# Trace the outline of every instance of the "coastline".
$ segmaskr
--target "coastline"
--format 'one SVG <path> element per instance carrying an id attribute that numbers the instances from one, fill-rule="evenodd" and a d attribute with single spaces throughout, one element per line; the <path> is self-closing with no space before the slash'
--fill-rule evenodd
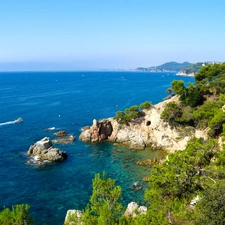
<path id="1" fill-rule="evenodd" d="M 163 149 L 169 152 L 174 152 L 177 150 L 182 150 L 186 148 L 187 144 L 193 137 L 206 139 L 207 135 L 207 131 L 203 130 L 194 129 L 193 127 L 186 127 L 187 135 L 184 135 L 181 128 L 173 128 L 166 122 L 161 118 L 161 114 L 168 103 L 173 102 L 179 102 L 178 96 L 173 96 L 172 98 L 163 101 L 155 105 L 150 108 L 143 111 L 145 116 L 140 119 L 140 118 L 135 119 L 127 125 L 119 123 L 116 119 L 110 118 L 103 119 L 98 121 L 94 119 L 92 126 L 86 126 L 81 133 L 79 137 L 81 141 L 94 143 L 109 142 L 120 144 L 132 149 L 145 149 L 146 147 L 150 147 L 153 149 Z"/>
<path id="2" fill-rule="evenodd" d="M 194 72 L 189 74 L 185 73 L 186 72 L 179 71 L 176 75 L 176 76 L 180 76 L 193 77 L 195 76 L 195 73 Z"/>

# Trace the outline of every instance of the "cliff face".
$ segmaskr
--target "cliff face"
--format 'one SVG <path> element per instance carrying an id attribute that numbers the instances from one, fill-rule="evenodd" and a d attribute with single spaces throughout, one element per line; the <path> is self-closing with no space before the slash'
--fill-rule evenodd
<path id="1" fill-rule="evenodd" d="M 147 146 L 151 146 L 153 148 L 162 148 L 172 152 L 176 150 L 182 150 L 186 148 L 187 143 L 191 138 L 195 137 L 200 138 L 200 137 L 205 138 L 207 137 L 207 131 L 201 130 L 196 130 L 191 127 L 186 127 L 182 129 L 172 129 L 167 122 L 164 122 L 160 117 L 161 114 L 165 107 L 167 103 L 174 101 L 178 101 L 178 97 L 176 95 L 175 97 L 157 104 L 145 111 L 145 116 L 141 118 L 135 120 L 130 123 L 129 126 L 120 124 L 115 120 L 111 118 L 98 121 L 94 120 L 92 126 L 84 128 L 79 138 L 83 141 L 97 142 L 108 141 L 125 145 L 135 149 L 143 149 Z"/>

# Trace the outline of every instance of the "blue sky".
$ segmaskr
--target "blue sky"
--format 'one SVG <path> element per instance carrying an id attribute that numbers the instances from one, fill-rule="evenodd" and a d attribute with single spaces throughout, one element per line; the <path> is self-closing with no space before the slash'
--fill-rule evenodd
<path id="1" fill-rule="evenodd" d="M 202 61 L 225 61 L 225 1 L 220 0 L 116 0 L 0 0 L 0 70 L 89 70 L 108 69 L 145 67 L 159 65 L 168 61 L 175 61 L 180 62 L 187 61 L 191 62 Z"/>

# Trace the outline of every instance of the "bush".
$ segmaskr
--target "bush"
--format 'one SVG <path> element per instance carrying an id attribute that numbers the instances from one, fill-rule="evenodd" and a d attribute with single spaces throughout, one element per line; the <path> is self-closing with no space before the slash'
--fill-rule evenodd
<path id="1" fill-rule="evenodd" d="M 216 110 L 213 118 L 209 121 L 209 125 L 210 129 L 211 129 L 210 134 L 212 137 L 216 137 L 218 135 L 222 133 L 223 129 L 223 125 L 225 122 L 225 111 L 224 113 L 222 109 L 217 109 L 219 110 Z"/>
<path id="2" fill-rule="evenodd" d="M 19 204 L 21 205 L 16 205 L 12 206 L 12 209 L 6 208 L 3 209 L 0 213 L 0 224 L 3 225 L 33 225 L 34 223 L 34 221 L 32 217 L 28 211 L 30 207 L 29 205 L 25 204 Z"/>
<path id="3" fill-rule="evenodd" d="M 143 111 L 141 110 L 151 108 L 152 104 L 150 101 L 146 101 L 138 106 L 132 106 L 129 108 L 127 108 L 123 111 L 125 112 L 119 110 L 118 112 L 117 110 L 116 116 L 113 118 L 116 119 L 119 123 L 123 124 L 127 124 L 132 120 L 137 118 L 142 117 L 145 115 Z"/>
<path id="4" fill-rule="evenodd" d="M 174 102 L 169 102 L 166 106 L 164 110 L 161 115 L 161 119 L 165 120 L 164 121 L 168 122 L 171 127 L 175 127 L 179 123 L 177 119 L 181 117 L 182 113 L 180 107 L 179 109 L 179 105 Z"/>
<path id="5" fill-rule="evenodd" d="M 199 108 L 193 112 L 193 116 L 196 121 L 200 127 L 204 128 L 204 127 L 208 126 L 208 122 L 213 118 L 216 111 L 222 107 L 224 103 L 220 101 L 209 101 L 207 102 Z"/>
<path id="6" fill-rule="evenodd" d="M 149 101 L 147 101 L 145 102 L 140 104 L 139 109 L 141 109 L 141 110 L 150 108 L 152 105 L 153 104 Z"/>

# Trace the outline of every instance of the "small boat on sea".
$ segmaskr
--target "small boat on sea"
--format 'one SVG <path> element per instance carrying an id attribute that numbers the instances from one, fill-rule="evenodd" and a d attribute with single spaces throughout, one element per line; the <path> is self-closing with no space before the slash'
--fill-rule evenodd
<path id="1" fill-rule="evenodd" d="M 19 118 L 13 121 L 16 123 L 18 123 L 23 121 L 23 119 L 21 118 Z"/>

